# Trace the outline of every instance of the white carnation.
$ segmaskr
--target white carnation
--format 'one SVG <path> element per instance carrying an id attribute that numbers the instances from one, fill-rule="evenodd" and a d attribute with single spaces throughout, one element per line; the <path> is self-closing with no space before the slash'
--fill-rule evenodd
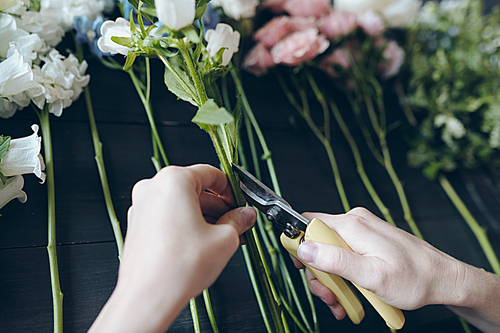
<path id="1" fill-rule="evenodd" d="M 39 12 L 35 11 L 29 11 L 25 10 L 20 14 L 20 18 L 16 20 L 19 28 L 21 28 L 31 33 L 36 33 L 50 46 L 55 46 L 60 43 L 65 33 L 63 28 L 58 23 L 59 19 L 53 16 L 58 14 L 51 10 L 41 9 Z"/>
<path id="2" fill-rule="evenodd" d="M 40 4 L 42 10 L 45 10 L 45 15 L 51 17 L 67 31 L 73 28 L 74 16 L 86 16 L 90 21 L 94 21 L 102 12 L 105 7 L 104 1 L 96 0 L 41 0 Z"/>
<path id="3" fill-rule="evenodd" d="M 90 79 L 90 75 L 83 75 L 88 64 L 84 61 L 81 65 L 72 54 L 66 59 L 54 49 L 49 53 L 47 57 L 40 57 L 45 62 L 42 67 L 34 66 L 33 71 L 35 81 L 41 84 L 44 88 L 44 92 L 42 95 L 32 98 L 33 101 L 38 108 L 43 109 L 45 103 L 49 103 L 49 112 L 61 117 L 63 109 L 71 105 L 73 101 L 77 99 L 83 87 L 87 85 Z"/>

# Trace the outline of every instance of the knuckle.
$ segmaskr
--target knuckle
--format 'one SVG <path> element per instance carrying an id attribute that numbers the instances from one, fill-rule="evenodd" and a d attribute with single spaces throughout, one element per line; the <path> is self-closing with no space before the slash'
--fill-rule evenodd
<path id="1" fill-rule="evenodd" d="M 367 209 L 363 207 L 356 207 L 352 209 L 346 214 L 351 215 L 356 215 L 361 217 L 365 217 L 371 215 L 371 212 Z"/>
<path id="2" fill-rule="evenodd" d="M 151 179 L 144 179 L 139 181 L 133 186 L 131 195 L 132 197 L 132 201 L 136 200 L 137 198 L 141 196 L 147 191 L 150 186 Z"/>

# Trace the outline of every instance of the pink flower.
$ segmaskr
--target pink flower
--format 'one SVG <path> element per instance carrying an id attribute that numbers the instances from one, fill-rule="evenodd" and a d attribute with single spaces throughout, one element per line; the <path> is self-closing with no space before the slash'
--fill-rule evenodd
<path id="1" fill-rule="evenodd" d="M 332 11 L 331 13 L 324 17 L 320 19 L 319 25 L 319 29 L 321 33 L 325 34 L 329 39 L 333 39 L 337 37 L 345 36 L 349 34 L 357 28 L 356 15 L 351 13 L 343 11 Z"/>
<path id="2" fill-rule="evenodd" d="M 268 69 L 275 65 L 271 54 L 267 48 L 262 44 L 258 43 L 254 48 L 252 48 L 246 56 L 242 65 L 245 70 L 253 74 L 258 77 L 263 75 L 267 73 Z"/>
<path id="3" fill-rule="evenodd" d="M 289 19 L 288 24 L 290 32 L 295 32 L 305 30 L 309 28 L 316 28 L 317 26 L 317 20 L 314 16 L 306 17 L 294 16 L 290 16 Z"/>
<path id="4" fill-rule="evenodd" d="M 398 46 L 396 42 L 392 41 L 387 42 L 384 40 L 379 41 L 381 42 L 376 42 L 375 46 L 380 45 L 381 47 L 385 47 L 383 55 L 385 61 L 382 62 L 377 65 L 377 69 L 381 75 L 383 79 L 388 79 L 396 75 L 403 63 L 405 54 L 403 49 Z"/>
<path id="5" fill-rule="evenodd" d="M 286 0 L 265 0 L 262 5 L 263 5 L 264 8 L 268 8 L 270 10 L 275 13 L 282 13 L 285 11 L 284 6 L 284 4 L 288 1 Z"/>
<path id="6" fill-rule="evenodd" d="M 339 66 L 347 70 L 350 66 L 349 62 L 345 54 L 342 49 L 336 49 L 336 50 L 323 58 L 320 63 L 321 67 L 326 71 L 329 76 L 334 77 L 339 77 L 340 75 L 334 67 Z"/>
<path id="7" fill-rule="evenodd" d="M 294 32 L 283 39 L 274 46 L 271 50 L 272 57 L 275 64 L 282 64 L 290 66 L 294 66 L 311 59 L 324 52 L 328 47 L 330 43 L 323 35 L 319 34 L 318 28 L 310 28 L 303 31 Z"/>
<path id="8" fill-rule="evenodd" d="M 362 28 L 367 35 L 372 36 L 377 36 L 381 34 L 385 31 L 385 25 L 384 21 L 382 17 L 376 13 L 372 11 L 367 11 L 357 17 L 357 21 L 358 25 Z"/>
<path id="9" fill-rule="evenodd" d="M 313 16 L 318 18 L 329 11 L 331 9 L 330 0 L 287 0 L 283 5 L 284 10 L 293 16 L 299 16 L 306 17 Z"/>
<path id="10" fill-rule="evenodd" d="M 274 18 L 268 22 L 254 34 L 254 39 L 262 44 L 266 47 L 272 47 L 284 37 L 291 32 L 289 24 L 289 16 L 280 16 Z"/>

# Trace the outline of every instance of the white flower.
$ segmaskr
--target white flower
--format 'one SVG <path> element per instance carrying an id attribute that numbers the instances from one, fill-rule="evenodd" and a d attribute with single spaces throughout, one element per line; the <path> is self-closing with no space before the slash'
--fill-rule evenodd
<path id="1" fill-rule="evenodd" d="M 54 12 L 46 9 L 41 9 L 39 12 L 35 11 L 28 11 L 25 7 L 23 11 L 20 15 L 20 18 L 16 19 L 19 28 L 21 28 L 31 33 L 36 33 L 50 46 L 55 46 L 60 43 L 65 33 L 64 29 L 59 24 L 58 20 L 54 19 Z"/>
<path id="2" fill-rule="evenodd" d="M 5 186 L 0 180 L 0 209 L 2 208 L 13 199 L 18 198 L 20 202 L 24 203 L 27 199 L 27 195 L 22 189 L 24 185 L 24 181 L 23 177 L 19 175 L 19 176 L 14 177 L 7 179 Z"/>
<path id="3" fill-rule="evenodd" d="M 421 0 L 335 0 L 334 5 L 335 9 L 360 14 L 371 10 L 377 12 L 384 17 L 389 27 L 402 27 L 408 25 L 415 16 L 421 6 L 422 2 Z"/>
<path id="4" fill-rule="evenodd" d="M 22 5 L 29 6 L 30 2 L 29 0 L 1 0 L 0 3 L 0 11 L 4 11 L 14 6 L 18 5 Z"/>
<path id="5" fill-rule="evenodd" d="M 196 7 L 195 0 L 155 0 L 155 4 L 157 16 L 161 23 L 173 30 L 179 30 L 192 24 L 194 20 Z"/>
<path id="6" fill-rule="evenodd" d="M 10 47 L 10 42 L 15 41 L 19 38 L 23 36 L 27 36 L 30 34 L 22 29 L 18 29 L 17 24 L 13 16 L 4 13 L 0 13 L 0 58 L 7 58 L 7 53 Z"/>
<path id="7" fill-rule="evenodd" d="M 217 7 L 223 7 L 224 12 L 227 16 L 236 20 L 240 20 L 242 18 L 250 18 L 255 16 L 256 8 L 259 4 L 259 0 L 212 0 L 211 2 L 212 6 Z"/>
<path id="8" fill-rule="evenodd" d="M 222 58 L 222 65 L 226 67 L 229 63 L 234 53 L 238 51 L 239 42 L 240 36 L 239 32 L 233 30 L 231 26 L 227 24 L 223 23 L 218 23 L 215 30 L 211 29 L 206 31 L 205 38 L 208 42 L 207 46 L 207 50 L 212 58 L 214 57 L 218 51 L 222 48 L 226 48 L 223 53 Z"/>
<path id="9" fill-rule="evenodd" d="M 128 55 L 129 48 L 125 46 L 120 45 L 112 41 L 111 37 L 115 36 L 120 37 L 131 37 L 130 25 L 129 21 L 119 16 L 115 21 L 107 21 L 102 24 L 101 29 L 101 36 L 98 41 L 98 46 L 101 52 L 114 54 L 118 53 L 124 55 Z"/>
<path id="10" fill-rule="evenodd" d="M 30 100 L 30 96 L 38 96 L 43 93 L 44 89 L 41 85 L 34 81 L 34 75 L 30 65 L 24 61 L 23 57 L 19 51 L 15 48 L 11 55 L 7 59 L 0 63 L 0 95 L 1 99 L 0 108 L 0 117 L 5 118 L 11 117 L 19 108 L 28 106 Z"/>
<path id="11" fill-rule="evenodd" d="M 466 134 L 466 130 L 463 124 L 459 120 L 454 117 L 446 115 L 440 114 L 435 117 L 434 122 L 434 126 L 437 128 L 441 127 L 444 125 L 445 127 L 442 133 L 442 138 L 445 143 L 449 146 L 453 146 L 453 139 L 460 139 Z"/>
<path id="12" fill-rule="evenodd" d="M 45 63 L 41 68 L 35 65 L 33 69 L 34 76 L 34 80 L 39 83 L 44 87 L 44 92 L 42 95 L 32 98 L 32 100 L 38 108 L 43 109 L 45 103 L 49 103 L 49 112 L 59 117 L 62 113 L 63 108 L 70 106 L 74 100 L 78 98 L 82 88 L 87 85 L 90 79 L 89 75 L 83 75 L 88 65 L 84 60 L 80 66 L 72 54 L 66 59 L 54 49 L 49 53 L 48 57 L 40 57 Z"/>
<path id="13" fill-rule="evenodd" d="M 96 0 L 41 0 L 40 4 L 45 16 L 51 17 L 67 31 L 73 28 L 74 16 L 86 16 L 89 20 L 94 21 L 102 12 L 105 6 L 104 1 Z"/>
<path id="14" fill-rule="evenodd" d="M 398 0 L 400 1 L 395 1 L 390 5 L 386 6 L 381 12 L 382 15 L 391 27 L 404 27 L 408 25 L 416 16 L 419 11 L 422 4 L 421 1 L 411 0 Z"/>
<path id="15" fill-rule="evenodd" d="M 42 157 L 40 153 L 41 147 L 41 138 L 38 134 L 39 125 L 32 125 L 33 134 L 29 136 L 10 140 L 10 147 L 6 155 L 2 159 L 0 163 L 0 172 L 4 174 L 6 177 L 33 173 L 44 182 L 46 177 L 46 175 L 42 172 L 45 168 Z"/>

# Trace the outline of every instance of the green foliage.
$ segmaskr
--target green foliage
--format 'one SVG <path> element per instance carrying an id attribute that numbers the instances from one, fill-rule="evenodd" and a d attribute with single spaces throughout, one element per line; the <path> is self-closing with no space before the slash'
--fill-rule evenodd
<path id="1" fill-rule="evenodd" d="M 196 106 L 197 105 L 195 101 L 197 99 L 193 95 L 194 91 L 196 91 L 194 85 L 189 78 L 187 74 L 178 68 L 174 68 L 177 75 L 177 77 L 173 72 L 166 68 L 164 75 L 164 81 L 169 91 L 176 95 L 180 99 L 188 102 Z M 180 82 L 178 78 L 180 78 Z"/>
<path id="2" fill-rule="evenodd" d="M 7 136 L 0 135 L 0 163 L 2 159 L 6 155 L 10 147 L 10 145 L 11 137 Z M 0 172 L 0 179 L 5 186 L 6 180 L 6 179 L 4 175 Z"/>
<path id="3" fill-rule="evenodd" d="M 209 99 L 199 108 L 196 114 L 191 121 L 195 123 L 208 132 L 208 125 L 217 125 L 215 126 L 224 125 L 233 122 L 234 120 L 233 116 L 224 108 L 217 105 L 213 99 Z"/>
<path id="4" fill-rule="evenodd" d="M 408 93 L 408 101 L 419 121 L 418 133 L 412 142 L 413 148 L 409 154 L 409 163 L 413 166 L 423 168 L 427 177 L 434 178 L 440 170 L 450 171 L 460 166 L 471 168 L 486 162 L 492 166 L 500 165 L 500 82 L 500 9 L 495 7 L 489 15 L 483 16 L 482 1 L 476 0 L 462 0 L 453 3 L 439 4 L 435 2 L 426 3 L 415 26 L 410 29 L 409 44 L 411 48 L 408 60 L 411 70 Z"/>

